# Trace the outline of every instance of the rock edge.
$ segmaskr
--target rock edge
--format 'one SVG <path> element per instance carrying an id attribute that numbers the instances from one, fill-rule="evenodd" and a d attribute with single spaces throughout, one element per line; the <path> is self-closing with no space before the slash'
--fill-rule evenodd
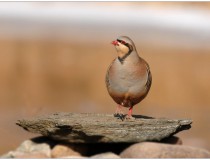
<path id="1" fill-rule="evenodd" d="M 30 132 L 35 133 L 42 134 L 43 136 L 47 136 L 55 140 L 74 143 L 133 143 L 147 141 L 160 141 L 165 138 L 169 137 L 181 131 L 191 129 L 192 120 L 188 119 L 177 119 L 155 118 L 138 115 L 134 115 L 135 120 L 127 120 L 123 121 L 117 118 L 110 114 L 81 113 L 56 113 L 54 114 L 41 116 L 26 120 L 19 120 L 16 124 L 21 127 Z"/>

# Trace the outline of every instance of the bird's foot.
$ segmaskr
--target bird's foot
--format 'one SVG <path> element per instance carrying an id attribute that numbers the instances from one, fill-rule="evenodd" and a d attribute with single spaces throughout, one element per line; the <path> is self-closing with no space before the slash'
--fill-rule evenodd
<path id="1" fill-rule="evenodd" d="M 118 107 L 117 105 L 116 111 L 114 115 L 114 117 L 118 117 L 117 118 L 122 120 L 123 121 L 125 117 L 125 116 L 122 110 L 122 106 L 120 104 Z"/>
<path id="2" fill-rule="evenodd" d="M 121 113 L 116 113 L 115 112 L 114 117 L 118 117 L 117 118 L 122 120 L 122 122 L 125 118 L 125 115 Z"/>
<path id="3" fill-rule="evenodd" d="M 129 120 L 133 120 L 131 121 L 135 120 L 135 117 L 134 117 L 130 115 L 126 115 L 124 119 Z"/>

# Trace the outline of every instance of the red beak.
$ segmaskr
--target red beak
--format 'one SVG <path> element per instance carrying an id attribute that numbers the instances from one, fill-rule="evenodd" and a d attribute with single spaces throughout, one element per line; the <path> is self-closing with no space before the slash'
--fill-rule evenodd
<path id="1" fill-rule="evenodd" d="M 114 45 L 115 45 L 115 46 L 120 44 L 117 43 L 119 42 L 115 40 L 110 43 Z"/>

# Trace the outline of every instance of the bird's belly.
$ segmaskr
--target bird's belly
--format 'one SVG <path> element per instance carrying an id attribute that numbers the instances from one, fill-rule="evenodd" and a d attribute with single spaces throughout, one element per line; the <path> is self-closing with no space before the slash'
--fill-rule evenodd
<path id="1" fill-rule="evenodd" d="M 116 94 L 121 95 L 129 94 L 135 96 L 135 95 L 137 96 L 143 92 L 144 92 L 145 88 L 146 80 L 144 77 L 137 77 L 133 75 L 129 75 L 117 74 L 116 75 L 109 79 L 110 83 L 110 91 L 111 91 Z"/>

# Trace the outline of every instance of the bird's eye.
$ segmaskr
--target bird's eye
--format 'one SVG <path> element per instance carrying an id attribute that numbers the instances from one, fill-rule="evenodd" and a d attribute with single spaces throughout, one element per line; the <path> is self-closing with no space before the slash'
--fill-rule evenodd
<path id="1" fill-rule="evenodd" d="M 122 40 L 121 42 L 122 44 L 126 44 L 126 42 Z"/>

